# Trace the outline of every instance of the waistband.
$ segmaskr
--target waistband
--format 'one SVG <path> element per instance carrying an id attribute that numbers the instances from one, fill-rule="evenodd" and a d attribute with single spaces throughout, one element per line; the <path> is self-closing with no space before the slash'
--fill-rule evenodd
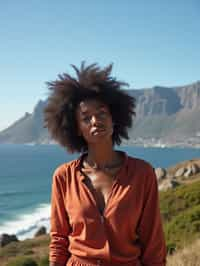
<path id="1" fill-rule="evenodd" d="M 141 266 L 140 262 L 137 260 L 136 260 L 129 262 L 123 262 L 123 263 L 112 261 L 110 262 L 102 259 L 88 258 L 79 257 L 75 255 L 71 255 L 71 256 L 68 261 L 67 265 L 87 266 Z"/>

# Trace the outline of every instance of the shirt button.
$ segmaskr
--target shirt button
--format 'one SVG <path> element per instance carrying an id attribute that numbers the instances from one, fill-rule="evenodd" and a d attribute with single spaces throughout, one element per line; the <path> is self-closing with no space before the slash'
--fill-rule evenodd
<path id="1" fill-rule="evenodd" d="M 101 264 L 101 260 L 97 260 L 97 266 L 100 266 Z"/>

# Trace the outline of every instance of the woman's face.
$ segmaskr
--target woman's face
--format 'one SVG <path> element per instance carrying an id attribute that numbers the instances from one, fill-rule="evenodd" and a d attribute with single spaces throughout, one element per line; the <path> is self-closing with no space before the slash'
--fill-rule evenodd
<path id="1" fill-rule="evenodd" d="M 76 111 L 76 116 L 79 134 L 83 137 L 88 144 L 93 143 L 95 143 L 103 141 L 107 139 L 112 140 L 113 129 L 112 118 L 110 111 L 107 105 L 97 100 L 93 99 L 88 99 L 90 100 L 84 100 L 80 102 Z"/>

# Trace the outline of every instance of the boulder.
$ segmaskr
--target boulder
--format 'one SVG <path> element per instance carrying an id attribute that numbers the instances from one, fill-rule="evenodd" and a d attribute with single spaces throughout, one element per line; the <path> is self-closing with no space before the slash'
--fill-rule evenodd
<path id="1" fill-rule="evenodd" d="M 39 227 L 39 228 L 36 232 L 34 236 L 37 237 L 41 235 L 45 235 L 47 232 L 46 231 L 46 227 L 44 226 L 43 226 Z"/>
<path id="2" fill-rule="evenodd" d="M 193 175 L 192 172 L 192 170 L 190 166 L 188 167 L 187 168 L 187 169 L 185 173 L 184 172 L 184 177 L 188 177 Z"/>
<path id="3" fill-rule="evenodd" d="M 156 168 L 155 171 L 156 177 L 157 175 L 157 180 L 160 181 L 166 178 L 166 173 L 167 175 L 166 169 L 162 168 Z"/>
<path id="4" fill-rule="evenodd" d="M 186 172 L 184 173 L 184 177 L 189 177 L 194 175 L 198 173 L 199 171 L 199 167 L 195 164 L 190 164 L 192 165 L 188 165 L 187 168 Z"/>
<path id="5" fill-rule="evenodd" d="M 177 177 L 185 175 L 184 174 L 187 170 L 185 167 L 182 167 L 180 168 L 176 171 L 174 176 Z"/>
<path id="6" fill-rule="evenodd" d="M 193 175 L 198 174 L 200 171 L 200 169 L 198 165 L 197 164 L 193 164 L 192 163 L 191 168 Z"/>
<path id="7" fill-rule="evenodd" d="M 158 189 L 164 191 L 168 190 L 168 189 L 177 187 L 179 184 L 180 183 L 175 180 L 171 179 L 165 179 L 160 185 L 159 183 Z"/>
<path id="8" fill-rule="evenodd" d="M 0 235 L 0 247 L 2 247 L 10 243 L 11 242 L 18 242 L 18 240 L 16 236 L 17 235 L 11 235 L 3 233 L 3 234 Z"/>
<path id="9" fill-rule="evenodd" d="M 184 177 L 188 177 L 199 173 L 200 172 L 200 168 L 197 164 L 193 163 L 194 164 L 188 164 L 186 167 L 182 167 L 178 169 L 175 173 L 175 177 L 184 176 Z"/>

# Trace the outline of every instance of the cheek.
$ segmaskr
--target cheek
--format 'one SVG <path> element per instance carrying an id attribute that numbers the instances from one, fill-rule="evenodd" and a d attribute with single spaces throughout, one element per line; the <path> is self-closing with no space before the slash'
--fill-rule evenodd
<path id="1" fill-rule="evenodd" d="M 87 130 L 87 126 L 83 123 L 82 123 L 80 118 L 78 117 L 76 121 L 77 125 L 77 131 L 79 136 L 81 136 L 85 135 L 85 133 Z"/>
<path id="2" fill-rule="evenodd" d="M 81 125 L 83 124 L 79 125 L 79 132 L 81 136 L 86 137 L 89 135 L 89 127 L 85 125 Z"/>

